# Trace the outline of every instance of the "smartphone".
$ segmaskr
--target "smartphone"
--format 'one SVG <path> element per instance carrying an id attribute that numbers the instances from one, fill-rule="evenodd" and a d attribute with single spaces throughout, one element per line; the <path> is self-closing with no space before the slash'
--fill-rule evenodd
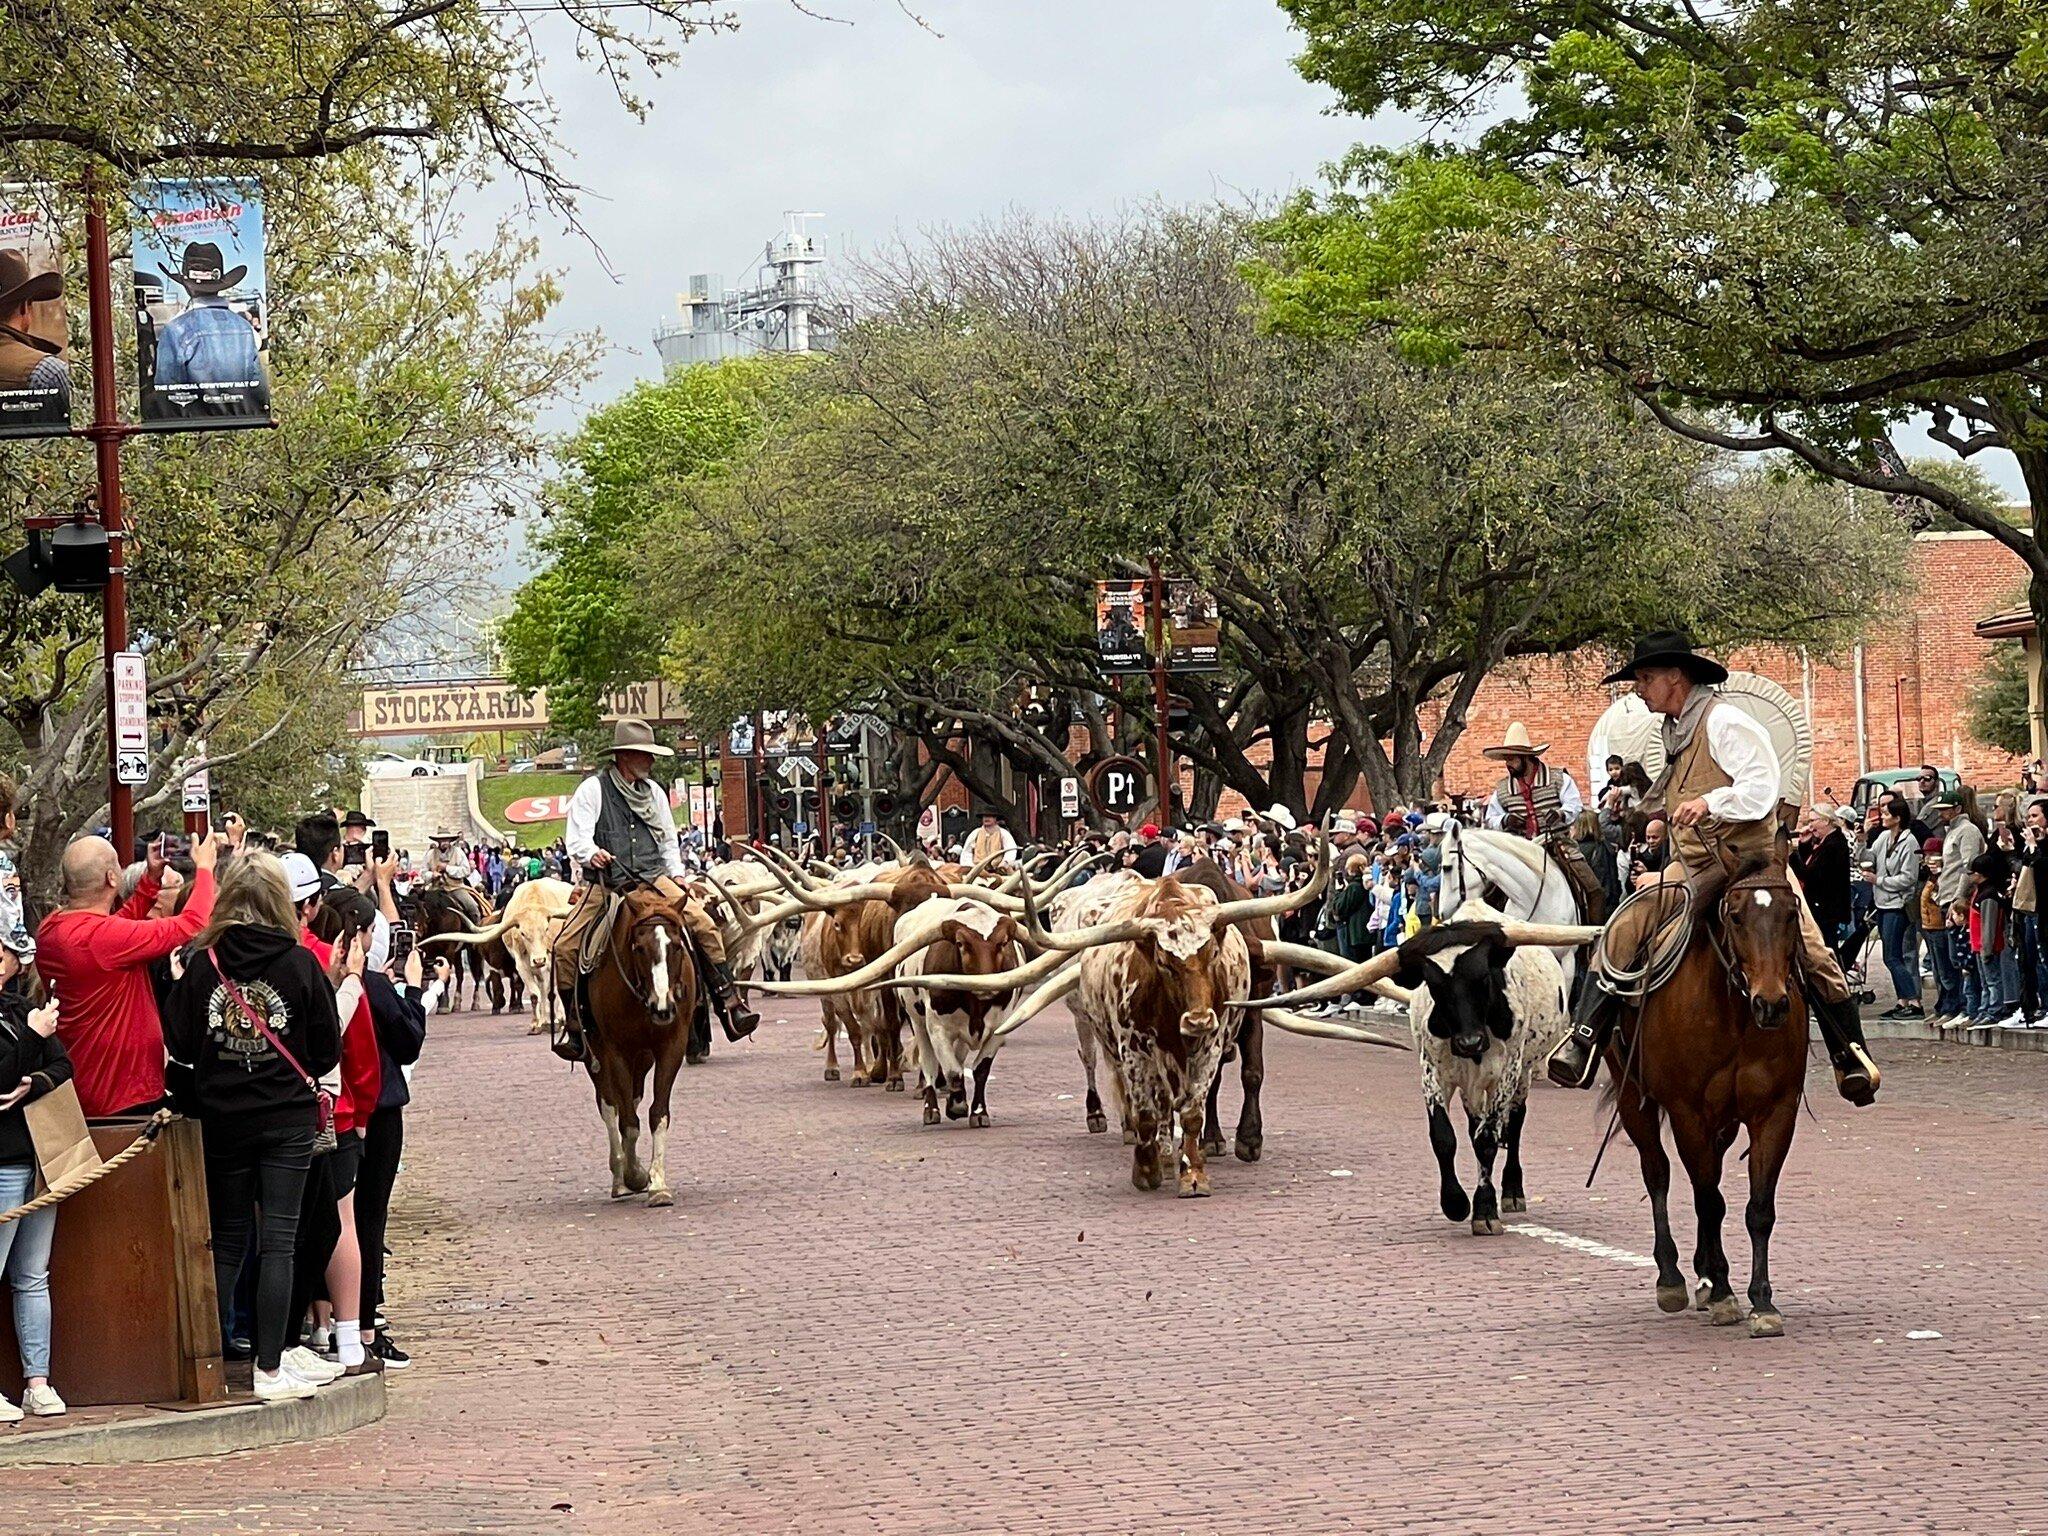
<path id="1" fill-rule="evenodd" d="M 401 965 L 417 945 L 415 931 L 410 925 L 399 923 L 391 925 L 391 962 L 395 965 Z"/>
<path id="2" fill-rule="evenodd" d="M 162 854 L 166 861 L 187 857 L 189 850 L 188 840 L 179 835 L 167 834 L 162 837 Z"/>
<path id="3" fill-rule="evenodd" d="M 352 843 L 344 846 L 344 866 L 359 866 L 366 862 L 369 850 L 368 845 L 359 843 Z"/>
<path id="4" fill-rule="evenodd" d="M 374 858 L 380 862 L 388 859 L 391 853 L 389 835 L 388 831 L 383 829 L 375 829 L 372 833 L 371 846 Z"/>

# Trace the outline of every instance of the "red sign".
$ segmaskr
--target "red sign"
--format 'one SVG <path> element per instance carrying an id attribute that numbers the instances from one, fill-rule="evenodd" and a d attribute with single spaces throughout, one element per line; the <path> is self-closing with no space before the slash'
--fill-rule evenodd
<path id="1" fill-rule="evenodd" d="M 505 821 L 516 824 L 529 824 L 566 819 L 572 795 L 554 795 L 519 799 L 509 803 L 502 814 Z M 669 799 L 672 808 L 683 806 L 688 787 L 679 779 L 669 790 Z"/>

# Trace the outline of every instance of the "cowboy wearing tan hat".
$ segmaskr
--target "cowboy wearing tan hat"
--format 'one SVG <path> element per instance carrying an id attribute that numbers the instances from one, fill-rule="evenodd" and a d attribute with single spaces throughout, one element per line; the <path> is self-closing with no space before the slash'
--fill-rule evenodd
<path id="1" fill-rule="evenodd" d="M 1511 722 L 1500 744 L 1483 749 L 1483 756 L 1502 762 L 1507 771 L 1487 800 L 1484 823 L 1489 829 L 1509 831 L 1539 841 L 1567 835 L 1583 804 L 1582 794 L 1569 772 L 1541 761 L 1550 744 L 1533 744 L 1523 722 Z"/>
<path id="2" fill-rule="evenodd" d="M 613 743 L 605 751 L 609 765 L 584 779 L 570 799 L 565 840 L 569 854 L 583 865 L 585 879 L 553 948 L 556 985 L 565 1018 L 562 1034 L 552 1045 L 557 1054 L 572 1061 L 584 1059 L 586 1051 L 576 993 L 581 936 L 611 913 L 624 889 L 637 882 L 654 887 L 673 904 L 704 961 L 709 990 L 729 1039 L 737 1040 L 751 1033 L 760 1021 L 739 996 L 732 980 L 721 930 L 682 885 L 684 870 L 668 794 L 652 776 L 655 758 L 675 755 L 657 742 L 647 721 L 627 716 L 616 723 Z"/>

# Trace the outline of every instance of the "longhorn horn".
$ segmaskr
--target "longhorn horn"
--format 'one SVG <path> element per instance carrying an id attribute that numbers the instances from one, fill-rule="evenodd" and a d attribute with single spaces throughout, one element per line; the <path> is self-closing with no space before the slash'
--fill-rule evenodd
<path id="1" fill-rule="evenodd" d="M 747 849 L 786 892 L 792 895 L 801 895 L 805 889 L 815 890 L 824 888 L 821 884 L 793 866 L 787 871 L 779 861 L 779 855 L 772 857 L 768 856 L 768 851 L 764 845 L 751 847 Z"/>
<path id="2" fill-rule="evenodd" d="M 806 861 L 807 868 L 812 875 L 820 877 L 828 881 L 836 878 L 842 872 L 827 861 L 819 858 L 813 858 Z"/>
<path id="3" fill-rule="evenodd" d="M 892 945 L 889 949 L 855 970 L 837 977 L 785 982 L 744 981 L 737 984 L 744 988 L 778 995 L 799 996 L 837 995 L 868 987 L 892 974 L 903 961 L 938 941 L 943 935 L 935 928 L 921 936 L 913 935 Z"/>
<path id="4" fill-rule="evenodd" d="M 1592 942 L 1600 937 L 1604 929 L 1597 925 L 1543 924 L 1509 919 L 1499 923 L 1503 938 L 1512 945 L 1547 948 L 1575 948 Z"/>
<path id="5" fill-rule="evenodd" d="M 1402 963 L 1401 951 L 1397 948 L 1386 950 L 1364 961 L 1352 964 L 1323 980 L 1271 998 L 1247 1000 L 1242 1006 L 1251 1011 L 1265 1011 L 1296 1008 L 1305 1003 L 1322 1000 L 1369 987 L 1392 976 Z"/>
<path id="6" fill-rule="evenodd" d="M 1243 923 L 1296 910 L 1315 900 L 1328 885 L 1332 865 L 1331 842 L 1329 836 L 1330 819 L 1326 816 L 1323 826 L 1323 834 L 1318 840 L 1318 861 L 1315 875 L 1309 884 L 1294 892 L 1282 892 L 1271 896 L 1245 898 L 1221 903 L 1211 925 Z"/>
<path id="7" fill-rule="evenodd" d="M 1022 916 L 1023 902 L 1021 898 L 990 887 L 956 882 L 948 884 L 947 893 L 953 897 L 974 900 L 1011 916 Z"/>
<path id="8" fill-rule="evenodd" d="M 1390 1039 L 1332 1021 L 1312 1019 L 1285 1009 L 1270 1009 L 1263 1014 L 1264 1020 L 1292 1033 L 1314 1038 L 1377 1046 L 1406 1052 L 1412 1049 L 1411 1042 Z"/>
<path id="9" fill-rule="evenodd" d="M 1080 984 L 1082 964 L 1080 960 L 1071 960 L 1046 981 L 991 1033 L 991 1041 L 1003 1038 L 1067 995 Z"/>
<path id="10" fill-rule="evenodd" d="M 488 943 L 502 935 L 511 926 L 509 922 L 503 920 L 486 928 L 457 933 L 445 933 L 422 938 L 418 942 L 421 947 L 441 942 L 472 945 Z"/>
<path id="11" fill-rule="evenodd" d="M 1003 856 L 1002 850 L 999 849 L 975 861 L 968 869 L 963 878 L 963 883 L 971 883 L 995 864 L 1000 861 Z M 1008 887 L 998 887 L 998 889 L 1005 889 Z"/>
<path id="12" fill-rule="evenodd" d="M 1072 961 L 1072 956 L 1062 953 L 1042 954 L 1023 965 L 1001 972 L 978 975 L 959 973 L 944 973 L 910 976 L 898 975 L 875 984 L 878 989 L 900 989 L 912 987 L 951 991 L 1002 992 L 1039 981 Z"/>
<path id="13" fill-rule="evenodd" d="M 899 863 L 908 863 L 908 857 L 902 847 L 887 833 L 878 829 L 874 835 L 886 843 Z"/>
<path id="14" fill-rule="evenodd" d="M 1022 898 L 1026 931 L 1030 940 L 1044 950 L 1073 953 L 1107 944 L 1129 942 L 1141 936 L 1146 930 L 1143 920 L 1135 918 L 1122 918 L 1061 934 L 1046 930 L 1039 921 L 1033 893 L 1027 883 Z"/>

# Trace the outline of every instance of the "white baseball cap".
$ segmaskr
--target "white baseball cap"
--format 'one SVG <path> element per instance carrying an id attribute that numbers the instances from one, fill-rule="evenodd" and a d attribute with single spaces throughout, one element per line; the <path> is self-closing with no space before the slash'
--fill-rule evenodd
<path id="1" fill-rule="evenodd" d="M 308 856 L 295 850 L 281 855 L 280 861 L 285 871 L 293 904 L 300 903 L 319 893 L 322 887 L 322 881 L 319 873 Z"/>

